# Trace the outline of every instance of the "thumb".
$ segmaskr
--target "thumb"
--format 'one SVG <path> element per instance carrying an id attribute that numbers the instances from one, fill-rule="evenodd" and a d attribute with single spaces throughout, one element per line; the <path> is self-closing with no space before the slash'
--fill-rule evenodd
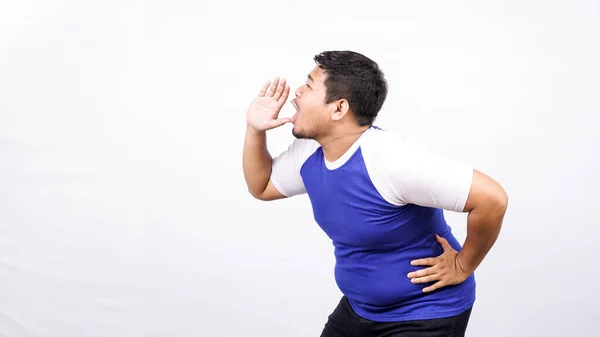
<path id="1" fill-rule="evenodd" d="M 439 242 L 442 247 L 444 251 L 453 250 L 453 248 L 448 242 L 445 238 L 442 237 L 437 234 L 436 233 L 436 238 L 438 242 Z"/>
<path id="2" fill-rule="evenodd" d="M 281 118 L 277 119 L 270 121 L 270 126 L 273 128 L 275 128 L 283 125 L 289 122 L 291 122 L 291 118 Z"/>

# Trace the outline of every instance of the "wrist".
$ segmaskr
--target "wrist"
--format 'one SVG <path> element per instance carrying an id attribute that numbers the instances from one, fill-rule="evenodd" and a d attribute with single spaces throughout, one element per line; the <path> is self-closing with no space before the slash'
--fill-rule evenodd
<path id="1" fill-rule="evenodd" d="M 263 131 L 259 130 L 253 126 L 251 124 L 247 123 L 246 132 L 251 134 L 254 135 L 260 135 L 265 133 L 267 131 Z"/>
<path id="2" fill-rule="evenodd" d="M 456 262 L 461 271 L 465 274 L 468 275 L 472 274 L 475 270 L 476 268 L 472 266 L 473 265 L 469 263 L 467 257 L 466 259 L 465 254 L 462 250 L 457 254 L 456 258 Z"/>

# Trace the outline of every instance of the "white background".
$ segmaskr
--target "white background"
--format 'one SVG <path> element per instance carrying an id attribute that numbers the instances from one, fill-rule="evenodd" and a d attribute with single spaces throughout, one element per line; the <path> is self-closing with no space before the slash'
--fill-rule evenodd
<path id="1" fill-rule="evenodd" d="M 477 168 L 499 180 L 510 194 L 510 204 L 500 239 L 477 272 L 478 297 L 467 336 L 597 336 L 599 290 L 598 282 L 600 185 L 599 171 L 600 7 L 596 1 L 297 1 L 23 1 L 2 1 L 0 7 L 0 336 L 93 336 L 318 336 L 327 317 L 341 297 L 333 279 L 332 244 L 314 223 L 306 196 L 268 203 L 253 200 L 246 191 L 241 164 L 246 109 L 263 82 L 278 75 L 287 77 L 294 89 L 301 84 L 313 66 L 312 55 L 324 50 L 349 49 L 364 53 L 379 63 L 389 80 L 389 97 L 376 124 L 396 131 Z M 269 133 L 269 147 L 275 155 L 292 141 L 289 125 Z M 458 239 L 465 239 L 465 214 L 447 213 Z M 291 116 L 293 107 L 288 103 L 281 115 Z"/>

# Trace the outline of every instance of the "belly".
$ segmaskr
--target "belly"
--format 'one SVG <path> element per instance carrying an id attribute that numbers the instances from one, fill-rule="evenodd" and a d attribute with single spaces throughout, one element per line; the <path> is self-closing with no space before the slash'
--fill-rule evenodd
<path id="1" fill-rule="evenodd" d="M 337 250 L 335 273 L 336 282 L 341 292 L 353 300 L 376 307 L 387 307 L 393 305 L 401 305 L 423 296 L 422 288 L 427 285 L 421 284 L 412 284 L 406 274 L 423 267 L 414 267 L 409 264 L 412 260 L 421 257 L 436 256 L 440 253 L 435 249 L 426 249 L 422 247 L 408 250 L 402 249 L 379 251 L 359 251 L 348 248 L 341 248 Z"/>

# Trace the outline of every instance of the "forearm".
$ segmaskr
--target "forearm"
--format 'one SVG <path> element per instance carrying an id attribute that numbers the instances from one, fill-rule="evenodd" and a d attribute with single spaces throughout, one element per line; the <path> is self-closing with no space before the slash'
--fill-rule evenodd
<path id="1" fill-rule="evenodd" d="M 461 268 L 466 272 L 470 274 L 479 266 L 498 238 L 506 209 L 506 202 L 498 201 L 490 204 L 472 209 L 469 213 L 467 219 L 467 233 L 465 242 L 457 258 Z"/>
<path id="2" fill-rule="evenodd" d="M 243 152 L 243 169 L 246 182 L 250 193 L 255 196 L 260 195 L 265 189 L 268 183 L 271 171 L 272 158 L 267 148 L 266 139 L 266 132 L 262 131 L 258 131 L 248 125 L 246 131 Z"/>

